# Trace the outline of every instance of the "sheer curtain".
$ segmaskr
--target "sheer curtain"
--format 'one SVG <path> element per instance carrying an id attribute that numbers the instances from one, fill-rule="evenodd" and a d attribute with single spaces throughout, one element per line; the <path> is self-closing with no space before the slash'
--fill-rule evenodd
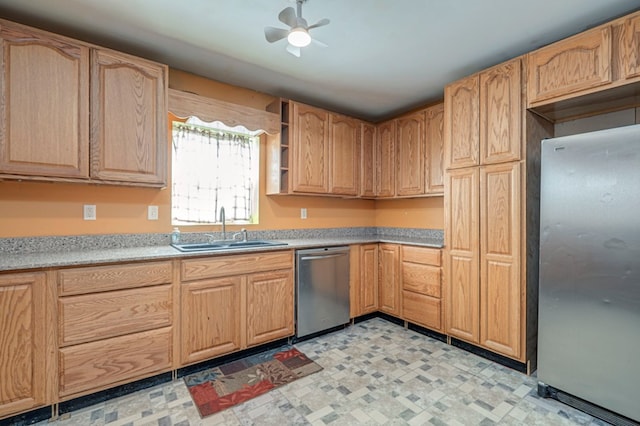
<path id="1" fill-rule="evenodd" d="M 172 221 L 184 223 L 214 223 L 219 221 L 219 207 L 225 207 L 227 221 L 251 222 L 257 186 L 256 172 L 258 151 L 256 137 L 234 132 L 207 128 L 186 124 L 174 123 L 173 130 L 172 203 Z"/>

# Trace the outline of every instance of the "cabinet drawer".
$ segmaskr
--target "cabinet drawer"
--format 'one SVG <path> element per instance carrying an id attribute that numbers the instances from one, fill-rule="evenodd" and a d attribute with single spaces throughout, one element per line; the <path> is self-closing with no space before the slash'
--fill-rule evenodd
<path id="1" fill-rule="evenodd" d="M 136 380 L 171 368 L 171 360 L 172 328 L 166 328 L 128 335 L 64 348 L 59 351 L 60 379 L 59 390 L 62 397 L 71 395 L 90 390 L 96 390 Z"/>
<path id="2" fill-rule="evenodd" d="M 59 292 L 61 296 L 131 288 L 171 283 L 172 279 L 172 265 L 171 261 L 103 266 L 68 269 L 58 271 L 58 282 Z"/>
<path id="3" fill-rule="evenodd" d="M 402 284 L 403 290 L 407 290 L 437 298 L 441 298 L 441 271 L 440 267 L 420 264 L 403 262 L 402 267 Z"/>
<path id="4" fill-rule="evenodd" d="M 402 261 L 409 262 L 439 266 L 441 265 L 441 250 L 433 248 L 410 246 L 406 246 L 402 245 Z"/>
<path id="5" fill-rule="evenodd" d="M 293 268 L 293 254 L 291 250 L 274 253 L 260 253 L 241 255 L 227 255 L 201 259 L 190 259 L 182 261 L 181 277 L 182 281 L 210 278 L 265 271 L 270 271 L 280 269 L 288 269 Z"/>
<path id="6" fill-rule="evenodd" d="M 172 298 L 171 285 L 158 286 L 143 288 L 73 296 L 60 298 L 58 303 L 59 315 L 59 342 L 61 346 L 92 341 L 171 325 L 172 319 Z"/>
<path id="7" fill-rule="evenodd" d="M 424 326 L 431 329 L 438 330 L 442 329 L 441 303 L 440 299 L 435 298 L 419 294 L 409 291 L 403 291 L 403 315 L 405 320 Z"/>

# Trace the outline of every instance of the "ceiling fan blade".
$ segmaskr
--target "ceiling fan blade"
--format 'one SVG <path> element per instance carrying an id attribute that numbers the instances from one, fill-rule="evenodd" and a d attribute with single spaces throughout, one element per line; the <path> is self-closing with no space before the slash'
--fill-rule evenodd
<path id="1" fill-rule="evenodd" d="M 330 20 L 326 18 L 322 19 L 316 23 L 308 27 L 307 30 L 309 30 L 313 28 L 315 28 L 327 25 L 330 23 Z"/>
<path id="2" fill-rule="evenodd" d="M 313 38 L 311 38 L 311 42 L 321 47 L 328 47 L 328 45 L 324 43 Z"/>
<path id="3" fill-rule="evenodd" d="M 287 25 L 292 28 L 297 26 L 297 18 L 295 10 L 293 7 L 289 7 L 284 9 L 280 12 L 278 16 L 279 20 Z"/>
<path id="4" fill-rule="evenodd" d="M 287 52 L 297 57 L 300 57 L 301 55 L 301 51 L 300 47 L 293 46 L 290 44 L 288 44 L 286 48 Z"/>
<path id="5" fill-rule="evenodd" d="M 289 30 L 282 29 L 273 27 L 265 27 L 264 32 L 265 30 L 265 37 L 268 42 L 272 43 L 278 41 L 287 37 L 289 33 Z"/>

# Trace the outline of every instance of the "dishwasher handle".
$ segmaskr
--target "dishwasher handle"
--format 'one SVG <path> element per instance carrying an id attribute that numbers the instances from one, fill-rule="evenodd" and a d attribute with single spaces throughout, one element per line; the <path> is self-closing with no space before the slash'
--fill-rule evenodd
<path id="1" fill-rule="evenodd" d="M 302 261 L 321 259 L 327 259 L 337 257 L 345 256 L 347 253 L 338 253 L 334 254 L 324 254 L 318 255 L 312 256 L 314 255 L 303 256 L 298 259 Z"/>

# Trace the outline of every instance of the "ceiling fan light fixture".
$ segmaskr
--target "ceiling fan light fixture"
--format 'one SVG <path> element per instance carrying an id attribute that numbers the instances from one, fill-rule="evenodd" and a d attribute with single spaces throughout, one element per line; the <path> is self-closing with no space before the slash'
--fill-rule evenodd
<path id="1" fill-rule="evenodd" d="M 296 47 L 305 47 L 309 45 L 311 41 L 311 37 L 306 29 L 301 27 L 297 27 L 292 29 L 289 33 L 287 37 L 288 42 L 292 45 Z"/>

